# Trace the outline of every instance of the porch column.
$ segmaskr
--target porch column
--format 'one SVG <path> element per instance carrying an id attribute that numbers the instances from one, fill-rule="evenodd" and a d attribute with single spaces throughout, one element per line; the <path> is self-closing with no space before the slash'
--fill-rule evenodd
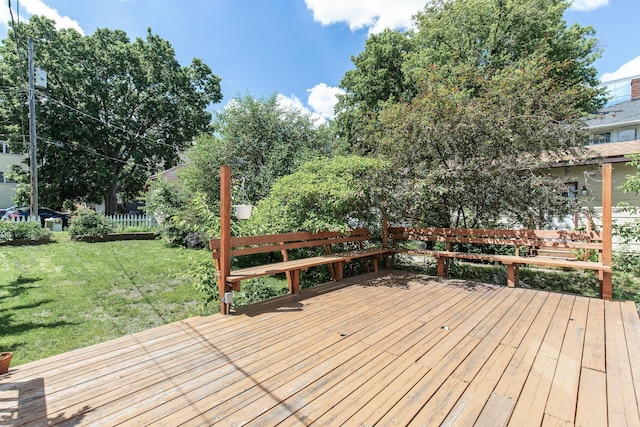
<path id="1" fill-rule="evenodd" d="M 230 231 L 231 221 L 231 174 L 229 166 L 222 166 L 220 170 L 220 222 L 221 226 L 220 235 L 220 268 L 218 280 L 219 295 L 220 301 L 220 313 L 224 315 L 229 314 L 231 305 L 224 302 L 225 292 L 232 291 L 227 284 L 227 279 L 230 274 L 231 252 L 231 235 Z"/>
<path id="2" fill-rule="evenodd" d="M 602 168 L 602 244 L 603 248 L 602 257 L 602 261 L 603 265 L 612 267 L 612 163 L 605 163 Z M 604 271 L 602 277 L 600 284 L 600 295 L 601 299 L 612 300 L 612 271 Z"/>

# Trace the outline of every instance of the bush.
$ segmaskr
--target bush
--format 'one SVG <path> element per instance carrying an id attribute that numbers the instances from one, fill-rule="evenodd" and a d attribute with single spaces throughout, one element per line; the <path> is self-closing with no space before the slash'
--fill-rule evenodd
<path id="1" fill-rule="evenodd" d="M 71 237 L 78 236 L 102 236 L 114 232 L 116 228 L 115 222 L 100 213 L 88 209 L 78 210 L 77 215 L 70 219 L 68 230 Z"/>
<path id="2" fill-rule="evenodd" d="M 286 294 L 289 289 L 285 286 L 278 286 L 279 282 L 275 278 L 266 277 L 264 278 L 257 278 L 243 283 L 239 292 L 234 292 L 232 307 L 235 308 L 251 304 L 280 295 Z"/>
<path id="3" fill-rule="evenodd" d="M 50 236 L 50 231 L 42 228 L 39 222 L 30 221 L 28 222 L 0 221 L 0 242 L 3 242 L 19 240 L 31 240 L 36 241 L 44 237 Z"/>
<path id="4" fill-rule="evenodd" d="M 185 240 L 191 232 L 197 231 L 192 219 L 187 217 L 193 212 L 193 204 L 190 199 L 190 195 L 180 188 L 175 182 L 170 182 L 163 179 L 152 182 L 145 201 L 147 214 L 151 214 L 157 219 L 159 231 L 164 239 L 169 243 L 176 246 L 185 244 Z"/>

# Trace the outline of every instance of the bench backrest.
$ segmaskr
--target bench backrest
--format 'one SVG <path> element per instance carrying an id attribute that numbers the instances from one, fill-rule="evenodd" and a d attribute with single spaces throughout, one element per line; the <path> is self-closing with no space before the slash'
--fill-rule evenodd
<path id="1" fill-rule="evenodd" d="M 510 245 L 518 247 L 545 248 L 588 249 L 602 250 L 602 238 L 600 232 L 592 231 L 558 230 L 504 229 L 425 228 L 396 227 L 389 227 L 389 236 L 395 247 L 398 241 L 422 241 L 445 242 L 449 251 L 449 245 L 455 243 Z"/>
<path id="2" fill-rule="evenodd" d="M 357 243 L 362 249 L 364 242 L 370 240 L 370 233 L 367 228 L 353 229 L 349 233 L 331 232 L 321 232 L 317 233 L 305 232 L 300 232 L 264 235 L 240 237 L 235 237 L 231 238 L 231 256 L 238 256 L 272 252 L 277 251 L 286 251 L 290 249 L 297 249 L 323 246 L 329 254 L 331 245 L 347 243 Z M 220 259 L 220 239 L 211 239 L 209 243 L 213 258 Z"/>

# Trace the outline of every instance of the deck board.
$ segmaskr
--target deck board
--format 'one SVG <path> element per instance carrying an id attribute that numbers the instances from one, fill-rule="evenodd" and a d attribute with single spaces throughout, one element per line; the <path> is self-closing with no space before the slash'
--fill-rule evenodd
<path id="1" fill-rule="evenodd" d="M 0 425 L 247 425 L 266 426 L 388 425 L 503 426 L 640 425 L 640 321 L 634 303 L 614 302 L 520 288 L 514 289 L 387 270 L 354 277 L 249 306 L 229 316 L 196 317 L 16 367 L 0 378 Z"/>

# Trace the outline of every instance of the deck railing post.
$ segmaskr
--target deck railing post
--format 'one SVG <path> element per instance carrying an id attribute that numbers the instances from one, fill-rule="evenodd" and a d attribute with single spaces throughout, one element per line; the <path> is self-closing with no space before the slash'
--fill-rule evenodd
<path id="1" fill-rule="evenodd" d="M 230 310 L 230 304 L 225 301 L 225 294 L 228 290 L 227 279 L 230 274 L 231 262 L 231 234 L 230 230 L 231 222 L 231 174 L 229 166 L 222 166 L 220 170 L 220 269 L 218 279 L 218 283 L 220 303 L 220 313 L 224 315 L 229 314 Z"/>
<path id="2" fill-rule="evenodd" d="M 612 163 L 605 163 L 602 168 L 602 261 L 603 265 L 612 267 Z M 608 271 L 603 271 L 602 278 L 600 285 L 600 295 L 601 299 L 612 300 L 612 270 Z"/>

